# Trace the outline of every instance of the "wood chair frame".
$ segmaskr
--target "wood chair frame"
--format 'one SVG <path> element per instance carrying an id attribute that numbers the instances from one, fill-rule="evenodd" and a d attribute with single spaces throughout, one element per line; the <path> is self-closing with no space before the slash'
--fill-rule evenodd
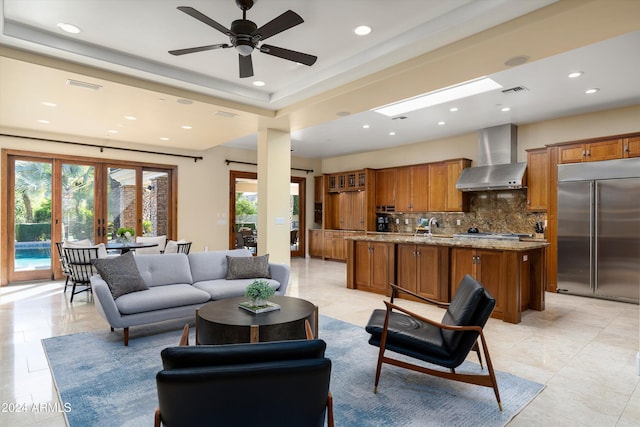
<path id="1" fill-rule="evenodd" d="M 397 296 L 397 292 L 403 292 L 413 296 L 425 302 L 444 308 L 448 307 L 450 303 L 435 301 L 394 285 L 390 284 L 393 290 L 390 302 L 384 301 L 386 308 L 385 319 L 380 341 L 374 388 L 376 394 L 381 372 L 383 362 L 384 363 L 446 379 L 492 388 L 494 392 L 500 411 L 503 411 L 495 375 L 482 327 L 478 326 L 455 326 L 443 324 L 410 311 L 393 303 L 394 296 Z M 386 344 L 388 333 L 389 318 L 393 309 L 424 322 L 439 328 L 455 331 L 474 331 L 478 333 L 488 371 L 488 375 L 474 374 L 464 374 L 456 373 L 454 368 L 449 372 L 429 368 L 385 356 Z M 477 352 L 481 367 L 483 368 L 477 341 L 472 349 Z"/>

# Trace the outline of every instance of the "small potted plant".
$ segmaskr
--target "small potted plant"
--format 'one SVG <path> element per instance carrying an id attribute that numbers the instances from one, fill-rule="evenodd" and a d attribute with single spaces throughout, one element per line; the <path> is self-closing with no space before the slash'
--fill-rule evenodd
<path id="1" fill-rule="evenodd" d="M 245 291 L 245 296 L 251 299 L 252 305 L 258 307 L 266 306 L 268 298 L 272 296 L 275 292 L 269 285 L 266 280 L 255 280 L 250 284 L 248 285 Z"/>
<path id="2" fill-rule="evenodd" d="M 132 240 L 135 233 L 135 229 L 128 227 L 122 227 L 117 230 L 117 235 L 124 244 L 128 243 Z"/>

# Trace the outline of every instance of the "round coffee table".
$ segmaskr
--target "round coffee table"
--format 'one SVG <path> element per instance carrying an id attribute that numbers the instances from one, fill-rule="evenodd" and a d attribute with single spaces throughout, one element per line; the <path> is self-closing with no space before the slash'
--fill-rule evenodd
<path id="1" fill-rule="evenodd" d="M 269 301 L 281 305 L 279 310 L 255 314 L 239 307 L 240 303 L 248 301 L 248 297 L 240 297 L 230 298 L 209 302 L 196 311 L 196 344 L 224 344 L 274 341 L 298 339 L 305 339 L 305 320 L 309 320 L 315 336 L 317 336 L 317 307 L 308 301 L 298 298 L 277 295 L 269 298 Z"/>

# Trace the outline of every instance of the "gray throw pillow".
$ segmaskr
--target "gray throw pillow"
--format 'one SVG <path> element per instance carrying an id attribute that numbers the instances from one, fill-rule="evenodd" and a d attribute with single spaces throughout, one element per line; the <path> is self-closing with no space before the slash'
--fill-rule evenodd
<path id="1" fill-rule="evenodd" d="M 269 254 L 261 256 L 235 257 L 227 256 L 227 274 L 226 279 L 231 280 L 237 279 L 260 278 L 271 278 L 269 267 Z"/>
<path id="2" fill-rule="evenodd" d="M 113 258 L 93 259 L 91 261 L 102 278 L 107 284 L 114 299 L 126 294 L 138 291 L 147 290 L 148 288 L 141 276 L 137 268 L 132 251 Z"/>

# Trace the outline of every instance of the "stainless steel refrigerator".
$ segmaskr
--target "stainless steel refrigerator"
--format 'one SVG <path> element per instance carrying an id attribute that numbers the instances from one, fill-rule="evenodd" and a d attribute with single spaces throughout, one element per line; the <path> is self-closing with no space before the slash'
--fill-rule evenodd
<path id="1" fill-rule="evenodd" d="M 638 303 L 640 298 L 640 158 L 558 165 L 558 292 Z"/>

